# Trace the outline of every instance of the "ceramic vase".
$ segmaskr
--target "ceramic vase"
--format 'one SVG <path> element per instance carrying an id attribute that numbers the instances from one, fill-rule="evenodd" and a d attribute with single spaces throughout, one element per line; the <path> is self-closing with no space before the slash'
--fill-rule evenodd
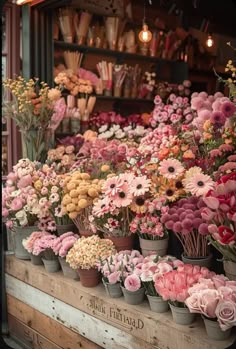
<path id="1" fill-rule="evenodd" d="M 168 302 L 163 300 L 163 298 L 159 296 L 153 296 L 147 295 L 148 301 L 149 301 L 150 309 L 154 312 L 159 313 L 163 313 L 168 311 L 169 307 Z"/>
<path id="2" fill-rule="evenodd" d="M 143 302 L 145 294 L 145 290 L 144 288 L 140 288 L 139 290 L 133 292 L 129 291 L 124 287 L 121 286 L 122 291 L 124 296 L 125 301 L 127 304 L 136 305 L 141 304 Z"/>
<path id="3" fill-rule="evenodd" d="M 176 323 L 182 325 L 189 325 L 193 322 L 195 318 L 195 314 L 190 312 L 188 308 L 177 307 L 171 304 L 169 304 L 172 313 L 173 321 Z"/>
<path id="4" fill-rule="evenodd" d="M 142 255 L 145 257 L 151 253 L 155 252 L 157 255 L 162 257 L 162 256 L 166 255 L 168 246 L 168 241 L 169 239 L 167 238 L 159 240 L 149 240 L 139 237 L 140 245 L 140 247 L 142 251 Z"/>

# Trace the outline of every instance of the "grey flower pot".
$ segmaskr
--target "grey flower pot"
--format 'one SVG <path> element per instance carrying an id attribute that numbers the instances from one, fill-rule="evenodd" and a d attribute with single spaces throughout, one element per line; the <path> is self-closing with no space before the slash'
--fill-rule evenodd
<path id="1" fill-rule="evenodd" d="M 141 304 L 143 302 L 145 294 L 145 290 L 144 288 L 140 288 L 140 289 L 134 292 L 129 291 L 125 288 L 121 286 L 122 291 L 124 296 L 125 302 L 128 304 L 134 305 Z"/>

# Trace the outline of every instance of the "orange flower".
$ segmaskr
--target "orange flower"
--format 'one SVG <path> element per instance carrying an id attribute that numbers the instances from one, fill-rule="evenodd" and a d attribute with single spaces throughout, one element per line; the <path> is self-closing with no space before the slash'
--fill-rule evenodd
<path id="1" fill-rule="evenodd" d="M 189 145 L 184 144 L 181 146 L 181 150 L 184 151 L 188 150 L 189 149 Z"/>
<path id="2" fill-rule="evenodd" d="M 143 113 L 141 116 L 141 118 L 145 125 L 148 125 L 150 120 L 150 114 L 146 113 Z"/>
<path id="3" fill-rule="evenodd" d="M 230 138 L 226 139 L 225 140 L 225 144 L 231 144 L 232 143 L 232 139 Z"/>
<path id="4" fill-rule="evenodd" d="M 186 159 L 194 159 L 195 158 L 195 154 L 191 151 L 193 150 L 188 150 L 183 153 L 183 158 Z"/>
<path id="5" fill-rule="evenodd" d="M 178 154 L 180 150 L 179 146 L 175 145 L 175 146 L 171 148 L 171 152 L 174 154 Z"/>
<path id="6" fill-rule="evenodd" d="M 169 152 L 170 152 L 168 148 L 164 148 L 160 150 L 158 154 L 158 159 L 161 160 L 165 159 L 169 154 Z"/>
<path id="7" fill-rule="evenodd" d="M 210 120 L 206 120 L 204 123 L 203 127 L 204 131 L 206 131 L 207 132 L 211 125 L 212 125 Z"/>
<path id="8" fill-rule="evenodd" d="M 203 136 L 204 140 L 208 140 L 212 139 L 212 135 L 209 133 L 205 133 L 207 132 L 203 133 Z"/>

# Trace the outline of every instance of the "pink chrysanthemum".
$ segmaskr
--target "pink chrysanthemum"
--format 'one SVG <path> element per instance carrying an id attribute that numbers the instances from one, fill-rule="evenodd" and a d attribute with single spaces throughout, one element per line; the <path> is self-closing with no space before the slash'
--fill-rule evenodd
<path id="1" fill-rule="evenodd" d="M 124 285 L 127 290 L 131 292 L 134 292 L 141 288 L 141 282 L 139 277 L 135 274 L 130 274 L 132 275 L 127 276 L 124 282 Z"/>
<path id="2" fill-rule="evenodd" d="M 222 125 L 220 126 L 224 125 L 225 121 L 226 121 L 226 117 L 222 112 L 216 111 L 212 113 L 210 119 L 211 123 L 215 125 Z"/>
<path id="3" fill-rule="evenodd" d="M 130 189 L 131 193 L 132 193 L 136 196 L 140 196 L 145 194 L 149 189 L 151 184 L 149 178 L 148 180 L 146 176 L 140 176 L 142 177 L 137 177 L 133 180 L 132 185 L 132 187 Z"/>
<path id="4" fill-rule="evenodd" d="M 202 173 L 198 173 L 193 176 L 187 176 L 184 180 L 183 178 L 182 182 L 186 191 L 191 193 L 193 195 L 200 196 L 205 194 L 210 190 L 214 188 L 214 183 L 210 176 L 206 175 Z"/>
<path id="5" fill-rule="evenodd" d="M 127 183 L 124 183 L 122 187 L 121 186 L 119 192 L 115 193 L 117 194 L 112 198 L 113 202 L 112 204 L 117 207 L 126 207 L 131 204 L 132 200 L 132 196 L 129 191 L 129 187 Z"/>
<path id="6" fill-rule="evenodd" d="M 119 192 L 121 187 L 123 186 L 124 182 L 122 179 L 117 176 L 110 178 L 106 180 L 102 189 L 106 195 L 114 195 Z"/>
<path id="7" fill-rule="evenodd" d="M 181 163 L 181 162 L 176 159 L 171 158 L 169 159 L 164 159 L 164 160 L 160 162 L 160 167 L 159 165 L 158 169 L 161 175 L 168 179 L 174 179 L 178 177 L 184 172 L 184 168 Z"/>
<path id="8" fill-rule="evenodd" d="M 236 107 L 232 102 L 228 101 L 229 102 L 225 101 L 227 102 L 222 103 L 221 107 L 221 111 L 225 116 L 227 118 L 232 116 L 236 111 Z"/>

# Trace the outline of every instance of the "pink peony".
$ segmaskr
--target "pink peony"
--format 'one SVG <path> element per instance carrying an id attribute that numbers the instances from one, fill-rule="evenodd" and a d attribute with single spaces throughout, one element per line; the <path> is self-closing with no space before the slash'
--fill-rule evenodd
<path id="1" fill-rule="evenodd" d="M 140 289 L 141 287 L 141 282 L 139 277 L 135 274 L 130 274 L 132 275 L 127 276 L 124 282 L 124 285 L 127 290 L 131 292 L 134 292 Z"/>
<path id="2" fill-rule="evenodd" d="M 107 276 L 108 280 L 110 284 L 115 284 L 119 282 L 120 282 L 121 272 L 119 271 L 114 271 L 114 272 L 108 275 Z"/>

